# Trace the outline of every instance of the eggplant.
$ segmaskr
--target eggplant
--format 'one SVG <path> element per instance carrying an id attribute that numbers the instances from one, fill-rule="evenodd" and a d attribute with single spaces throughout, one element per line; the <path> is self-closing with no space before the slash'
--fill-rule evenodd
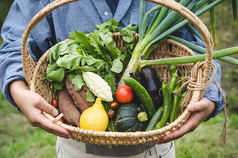
<path id="1" fill-rule="evenodd" d="M 163 107 L 163 95 L 161 90 L 162 84 L 162 83 L 158 76 L 156 71 L 152 66 L 148 65 L 141 69 L 140 75 L 140 79 L 141 83 L 145 88 L 147 90 L 151 97 L 154 102 L 156 109 L 159 109 L 162 105 Z M 142 58 L 143 60 L 143 57 Z"/>

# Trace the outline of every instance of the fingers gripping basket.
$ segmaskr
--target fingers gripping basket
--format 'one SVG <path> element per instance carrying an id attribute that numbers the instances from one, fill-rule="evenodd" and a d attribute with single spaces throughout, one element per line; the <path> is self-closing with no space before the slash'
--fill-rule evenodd
<path id="1" fill-rule="evenodd" d="M 186 107 L 189 103 L 199 101 L 204 92 L 205 88 L 201 90 L 190 90 L 190 97 L 188 102 L 186 103 L 185 108 L 177 120 L 160 129 L 151 131 L 125 132 L 106 132 L 87 130 L 64 124 L 56 119 L 52 116 L 44 112 L 43 113 L 47 118 L 71 132 L 75 140 L 87 143 L 107 145 L 137 145 L 155 141 L 156 139 L 160 138 L 166 134 L 176 130 L 186 122 L 191 113 Z M 56 0 L 41 10 L 31 21 L 28 25 L 23 35 L 22 48 L 22 57 L 23 67 L 27 81 L 30 86 L 30 89 L 41 95 L 49 104 L 55 94 L 48 83 L 46 83 L 44 79 L 46 75 L 46 71 L 47 65 L 46 58 L 49 52 L 49 50 L 43 55 L 37 63 L 34 62 L 29 53 L 27 46 L 27 39 L 32 29 L 49 13 L 58 7 L 71 2 L 78 1 L 76 0 Z M 194 68 L 195 63 L 190 64 L 176 65 L 181 75 L 189 74 L 194 82 L 198 84 L 206 84 L 208 79 L 212 63 L 212 44 L 210 34 L 206 27 L 199 18 L 186 8 L 172 0 L 148 0 L 150 1 L 165 6 L 177 12 L 184 17 L 197 28 L 202 35 L 206 45 L 207 52 L 207 56 L 203 65 L 198 71 L 191 75 L 191 70 Z M 187 56 L 195 55 L 192 50 L 177 42 L 171 40 L 167 40 L 162 44 L 151 54 L 150 58 L 154 59 Z M 171 74 L 168 70 L 169 66 L 167 65 L 156 66 L 156 68 L 160 70 L 161 76 L 163 80 L 170 80 Z M 122 48 L 124 44 L 119 32 L 113 35 L 118 48 Z M 62 42 L 68 41 L 66 40 Z"/>

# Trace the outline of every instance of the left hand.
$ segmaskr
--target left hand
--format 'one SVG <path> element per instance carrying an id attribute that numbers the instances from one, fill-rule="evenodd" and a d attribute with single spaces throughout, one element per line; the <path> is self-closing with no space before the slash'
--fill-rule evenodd
<path id="1" fill-rule="evenodd" d="M 193 112 L 192 113 L 191 115 L 184 125 L 183 125 L 177 130 L 164 136 L 163 138 L 156 140 L 157 144 L 161 144 L 169 142 L 180 138 L 186 134 L 190 132 L 192 132 L 208 117 L 213 111 L 215 107 L 215 103 L 205 98 L 202 98 L 199 102 L 193 103 L 188 105 L 188 109 Z"/>

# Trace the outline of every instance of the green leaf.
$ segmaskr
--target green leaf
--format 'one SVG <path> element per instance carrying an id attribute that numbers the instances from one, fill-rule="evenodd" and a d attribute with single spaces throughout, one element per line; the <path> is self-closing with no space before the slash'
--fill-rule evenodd
<path id="1" fill-rule="evenodd" d="M 115 93 L 117 89 L 117 85 L 115 75 L 110 71 L 109 73 L 104 76 L 104 79 L 108 84 L 111 88 L 112 93 Z"/>
<path id="2" fill-rule="evenodd" d="M 64 84 L 64 82 L 62 81 L 60 82 L 53 82 L 52 86 L 54 87 L 54 90 L 61 90 L 63 88 Z"/>
<path id="3" fill-rule="evenodd" d="M 64 54 L 68 54 L 73 51 L 74 51 L 79 48 L 79 46 L 75 40 L 70 40 L 67 42 L 58 44 L 51 48 L 50 52 L 47 57 L 47 61 L 51 64 L 55 63 L 57 59 L 61 56 L 66 55 Z"/>
<path id="4" fill-rule="evenodd" d="M 237 0 L 230 0 L 232 1 L 232 6 L 233 12 L 234 22 L 236 20 L 237 14 Z"/>
<path id="5" fill-rule="evenodd" d="M 134 48 L 135 42 L 135 38 L 137 27 L 138 26 L 132 26 L 132 24 L 129 24 L 129 25 L 122 29 L 121 32 L 121 33 L 123 40 L 128 44 L 125 46 L 131 50 Z"/>
<path id="6" fill-rule="evenodd" d="M 58 49 L 60 46 L 60 44 L 59 44 L 55 45 L 55 46 L 51 48 L 46 60 L 51 64 L 53 64 L 58 57 L 59 51 L 58 50 L 60 49 Z"/>
<path id="7" fill-rule="evenodd" d="M 122 71 L 123 67 L 123 63 L 118 59 L 114 59 L 113 62 L 113 66 L 112 64 L 111 71 L 112 71 L 116 73 L 120 73 Z"/>
<path id="8" fill-rule="evenodd" d="M 99 31 L 98 33 L 93 33 L 87 36 L 90 38 L 90 44 L 94 46 L 95 47 L 95 51 L 98 52 L 94 54 L 92 53 L 89 54 L 91 55 L 95 58 L 99 58 L 104 60 L 107 61 L 111 61 L 111 60 L 110 56 L 107 55 L 111 53 L 110 52 L 107 48 L 104 47 L 102 42 L 99 37 L 99 33 L 98 35 Z"/>
<path id="9" fill-rule="evenodd" d="M 52 69 L 49 71 L 48 69 L 48 72 L 46 76 L 46 79 L 49 81 L 56 81 L 60 82 L 64 79 L 65 73 L 63 68 L 59 68 L 58 66 L 58 69 Z"/>
<path id="10" fill-rule="evenodd" d="M 87 88 L 86 99 L 86 101 L 93 102 L 97 99 L 96 98 L 93 93 L 88 89 L 90 88 Z"/>
<path id="11" fill-rule="evenodd" d="M 111 55 L 113 58 L 117 58 L 119 54 L 120 56 L 121 52 L 116 46 L 116 44 L 114 40 L 113 41 L 113 37 L 111 33 L 103 34 L 105 33 L 99 33 L 99 35 L 101 39 L 107 48 L 111 51 Z"/>
<path id="12" fill-rule="evenodd" d="M 134 44 L 136 31 L 138 26 L 132 26 L 132 24 L 130 24 L 121 30 L 121 34 L 123 38 L 123 40 L 127 43 L 132 43 L 133 42 Z"/>
<path id="13" fill-rule="evenodd" d="M 63 67 L 69 69 L 77 69 L 75 68 L 79 67 L 81 59 L 82 56 L 78 54 L 75 54 L 71 55 L 66 55 L 58 59 L 57 62 L 56 62 L 59 67 Z"/>
<path id="14" fill-rule="evenodd" d="M 100 32 L 104 32 L 104 33 L 112 31 L 110 32 L 119 32 L 120 30 L 119 26 L 119 22 L 117 20 L 113 19 L 112 19 L 108 21 L 103 23 L 104 24 L 98 25 L 95 26 L 99 29 Z"/>
<path id="15" fill-rule="evenodd" d="M 67 49 L 65 49 L 65 50 L 60 52 L 59 55 L 62 56 L 66 54 L 68 54 L 76 52 L 77 49 L 79 49 L 79 45 L 74 43 L 75 44 L 69 44 L 67 45 Z"/>
<path id="16" fill-rule="evenodd" d="M 82 67 L 78 67 L 78 69 L 82 71 L 86 71 L 97 72 L 99 70 L 97 68 L 90 66 L 84 66 Z"/>
<path id="17" fill-rule="evenodd" d="M 75 40 L 77 40 L 80 44 L 82 46 L 89 52 L 93 52 L 94 51 L 94 47 L 91 45 L 89 39 L 88 41 L 88 37 L 82 32 L 78 32 L 77 30 L 75 31 L 74 32 L 75 36 Z"/>
<path id="18" fill-rule="evenodd" d="M 82 74 L 70 74 L 69 77 L 71 81 L 74 86 L 75 91 L 79 91 L 83 86 L 87 86 L 86 85 L 83 79 Z"/>

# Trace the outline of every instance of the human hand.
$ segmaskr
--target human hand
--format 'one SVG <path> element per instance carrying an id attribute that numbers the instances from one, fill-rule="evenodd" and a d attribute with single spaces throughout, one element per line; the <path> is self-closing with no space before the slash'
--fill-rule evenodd
<path id="1" fill-rule="evenodd" d="M 42 113 L 42 111 L 44 111 L 55 116 L 58 115 L 58 110 L 54 107 L 48 103 L 38 94 L 34 92 L 29 90 L 28 86 L 26 85 L 24 81 L 13 81 L 10 86 L 10 88 L 11 94 L 15 102 L 26 117 L 32 126 L 37 127 L 39 127 L 48 132 L 61 137 L 67 138 L 67 139 L 71 137 L 71 134 L 65 129 L 57 125 L 45 117 Z"/>
<path id="2" fill-rule="evenodd" d="M 199 102 L 193 103 L 188 105 L 188 108 L 192 113 L 188 120 L 186 121 L 184 125 L 183 125 L 177 130 L 164 136 L 163 138 L 156 140 L 157 144 L 161 144 L 169 142 L 180 138 L 186 134 L 190 132 L 192 132 L 208 117 L 213 111 L 215 107 L 215 103 L 205 98 L 202 98 Z"/>

